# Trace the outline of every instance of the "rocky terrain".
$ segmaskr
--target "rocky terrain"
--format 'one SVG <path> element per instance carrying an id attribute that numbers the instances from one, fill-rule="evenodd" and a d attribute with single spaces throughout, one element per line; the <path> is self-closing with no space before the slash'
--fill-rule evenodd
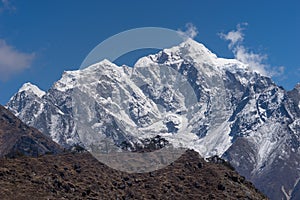
<path id="1" fill-rule="evenodd" d="M 37 86 L 27 83 L 11 98 L 6 107 L 25 123 L 38 129 L 58 143 L 65 147 L 78 143 L 83 145 L 90 150 L 96 145 L 98 150 L 104 150 L 103 145 L 108 143 L 119 147 L 125 143 L 128 147 L 159 135 L 175 146 L 181 146 L 194 149 L 204 158 L 217 155 L 229 161 L 241 175 L 252 181 L 257 187 L 272 199 L 288 199 L 292 197 L 300 198 L 298 191 L 300 175 L 299 165 L 300 161 L 300 89 L 298 84 L 293 91 L 287 91 L 273 82 L 271 78 L 254 70 L 255 66 L 251 66 L 234 59 L 220 58 L 198 42 L 189 39 L 179 45 L 139 59 L 133 67 L 123 66 L 118 66 L 105 59 L 84 69 L 73 71 L 66 71 L 58 81 L 46 92 L 40 90 Z"/>
<path id="2" fill-rule="evenodd" d="M 142 174 L 130 174 L 114 170 L 99 162 L 87 152 L 81 153 L 69 153 L 57 155 L 47 155 L 36 158 L 30 157 L 21 157 L 13 159 L 0 159 L 0 195 L 2 200 L 11 199 L 108 199 L 196 199 L 244 199 L 261 200 L 268 199 L 243 177 L 237 174 L 230 166 L 220 159 L 212 158 L 210 162 L 206 162 L 194 151 L 189 150 L 175 162 L 165 168 L 160 170 Z"/>
<path id="3" fill-rule="evenodd" d="M 16 117 L 9 111 L 0 105 L 0 157 L 6 156 L 7 157 L 30 156 L 36 157 L 45 154 L 55 154 L 63 152 L 63 148 L 59 145 L 57 143 L 53 142 L 51 138 L 43 134 L 36 129 L 28 126 Z"/>
<path id="4" fill-rule="evenodd" d="M 202 159 L 197 152 L 189 150 L 175 162 L 163 169 L 147 173 L 127 173 L 115 170 L 101 163 L 90 154 L 78 145 L 74 146 L 69 151 L 64 149 L 36 129 L 26 125 L 17 118 L 9 111 L 0 105 L 0 196 L 2 200 L 19 199 L 113 199 L 223 199 L 266 199 L 266 197 L 256 189 L 250 182 L 246 181 L 244 177 L 239 176 L 228 163 L 217 157 L 213 157 L 207 162 Z M 159 136 L 144 141 L 145 147 L 137 146 L 135 152 L 153 151 L 163 147 L 168 142 Z"/>

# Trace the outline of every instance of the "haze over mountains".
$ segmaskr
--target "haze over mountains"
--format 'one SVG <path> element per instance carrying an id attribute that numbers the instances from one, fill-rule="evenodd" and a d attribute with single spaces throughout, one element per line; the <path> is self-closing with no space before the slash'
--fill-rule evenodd
<path id="1" fill-rule="evenodd" d="M 13 96 L 6 106 L 11 111 L 25 123 L 38 129 L 46 135 L 50 136 L 54 141 L 66 147 L 78 143 L 83 143 L 88 150 L 91 141 L 83 137 L 87 132 L 91 132 L 96 139 L 105 139 L 119 147 L 124 141 L 131 143 L 158 135 L 163 137 L 175 146 L 190 147 L 205 157 L 218 155 L 228 160 L 237 170 L 241 174 L 253 182 L 262 191 L 272 199 L 290 198 L 295 199 L 300 198 L 299 189 L 300 170 L 298 166 L 300 161 L 300 138 L 300 84 L 291 91 L 285 91 L 282 87 L 278 86 L 269 78 L 252 71 L 250 66 L 233 59 L 227 59 L 219 58 L 204 46 L 190 39 L 180 45 L 140 59 L 133 68 L 125 66 L 120 67 L 106 60 L 81 70 L 65 72 L 59 80 L 46 92 L 41 91 L 35 86 L 27 83 Z"/>

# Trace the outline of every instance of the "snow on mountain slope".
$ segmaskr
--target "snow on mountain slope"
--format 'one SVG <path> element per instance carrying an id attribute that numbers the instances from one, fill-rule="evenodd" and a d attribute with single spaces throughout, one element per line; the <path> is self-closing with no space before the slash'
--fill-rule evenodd
<path id="1" fill-rule="evenodd" d="M 30 83 L 25 83 L 14 96 L 10 99 L 11 105 L 11 106 L 16 108 L 12 110 L 13 114 L 21 119 L 26 119 L 26 122 L 29 123 L 35 121 L 36 117 L 40 115 L 42 113 L 43 109 L 43 105 L 41 102 L 42 97 L 46 94 L 45 92 L 41 90 L 36 86 Z M 29 113 L 23 112 L 25 111 L 23 110 L 28 110 L 31 112 Z"/>
<path id="2" fill-rule="evenodd" d="M 45 95 L 45 92 L 41 90 L 36 86 L 28 82 L 28 83 L 23 84 L 23 86 L 19 89 L 18 93 L 20 93 L 24 91 L 33 93 L 34 94 L 41 98 L 41 97 Z"/>
<path id="3" fill-rule="evenodd" d="M 39 129 L 45 134 L 50 135 L 54 141 L 66 146 L 81 142 L 109 140 L 113 144 L 119 146 L 124 142 L 138 142 L 143 139 L 160 135 L 176 146 L 182 146 L 195 149 L 203 156 L 208 157 L 214 155 L 222 156 L 231 162 L 241 174 L 253 181 L 257 186 L 272 198 L 285 197 L 286 193 L 281 191 L 293 191 L 296 182 L 300 176 L 300 170 L 296 163 L 300 163 L 300 155 L 299 151 L 300 141 L 299 135 L 300 131 L 300 86 L 289 92 L 278 86 L 268 77 L 263 76 L 250 70 L 250 66 L 233 59 L 219 58 L 203 45 L 189 39 L 183 43 L 170 49 L 165 49 L 154 55 L 150 55 L 139 59 L 133 68 L 126 66 L 119 67 L 107 60 L 102 61 L 84 69 L 65 72 L 60 80 L 45 94 L 24 89 L 15 94 L 8 103 L 7 107 L 26 123 Z"/>

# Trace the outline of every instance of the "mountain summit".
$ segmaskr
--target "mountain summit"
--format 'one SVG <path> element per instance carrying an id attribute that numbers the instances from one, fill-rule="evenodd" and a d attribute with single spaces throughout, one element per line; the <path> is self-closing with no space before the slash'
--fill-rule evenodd
<path id="1" fill-rule="evenodd" d="M 18 93 L 20 93 L 24 91 L 27 93 L 31 92 L 32 93 L 41 98 L 41 97 L 45 95 L 45 92 L 41 90 L 35 85 L 32 84 L 28 82 L 28 83 L 23 84 L 23 86 L 19 89 Z"/>
<path id="2" fill-rule="evenodd" d="M 205 157 L 219 155 L 226 159 L 243 175 L 252 181 L 255 185 L 272 199 L 292 197 L 296 199 L 294 189 L 299 182 L 300 174 L 298 167 L 300 160 L 300 141 L 299 137 L 300 127 L 299 86 L 289 93 L 277 85 L 270 78 L 250 70 L 250 66 L 233 59 L 219 58 L 203 45 L 190 39 L 185 42 L 169 49 L 165 49 L 154 55 L 149 55 L 138 60 L 134 67 L 118 66 L 106 60 L 81 70 L 65 72 L 60 80 L 44 95 L 31 95 L 29 90 L 23 90 L 14 95 L 6 106 L 21 119 L 28 124 L 37 128 L 57 142 L 65 146 L 81 142 L 88 144 L 90 139 L 84 136 L 88 133 L 94 132 L 92 139 L 105 139 L 119 147 L 125 142 L 134 143 L 159 135 L 163 137 L 175 146 L 182 146 L 192 148 Z"/>

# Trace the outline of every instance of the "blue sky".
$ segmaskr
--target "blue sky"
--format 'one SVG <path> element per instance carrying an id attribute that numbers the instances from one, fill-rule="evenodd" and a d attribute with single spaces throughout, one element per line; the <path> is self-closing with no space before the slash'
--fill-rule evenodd
<path id="1" fill-rule="evenodd" d="M 237 56 L 237 52 L 244 49 L 248 55 L 254 55 L 258 60 L 267 57 L 267 59 L 262 60 L 263 66 L 267 66 L 274 74 L 274 81 L 288 89 L 292 89 L 296 83 L 300 81 L 300 62 L 299 58 L 300 46 L 300 2 L 296 0 L 288 1 L 260 1 L 256 0 L 250 1 L 199 0 L 181 1 L 160 0 L 142 1 L 138 0 L 118 1 L 114 0 L 106 1 L 73 1 L 69 0 L 33 1 L 19 1 L 1 0 L 0 7 L 0 104 L 5 104 L 24 82 L 32 82 L 44 90 L 49 89 L 53 83 L 59 79 L 64 70 L 78 69 L 85 56 L 98 44 L 110 36 L 129 29 L 141 27 L 162 27 L 177 30 L 186 30 L 186 24 L 190 23 L 196 28 L 198 33 L 194 39 L 202 43 L 219 56 L 230 58 Z"/>

